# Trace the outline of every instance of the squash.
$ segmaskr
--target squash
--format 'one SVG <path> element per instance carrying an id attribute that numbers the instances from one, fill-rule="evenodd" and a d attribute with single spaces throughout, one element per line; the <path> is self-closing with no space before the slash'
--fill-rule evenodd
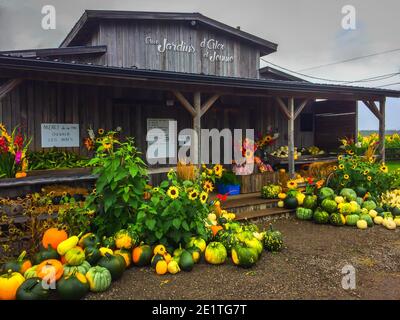
<path id="1" fill-rule="evenodd" d="M 185 249 L 192 255 L 192 260 L 193 258 L 194 263 L 198 263 L 200 259 L 201 255 L 201 250 L 197 247 L 193 247 Z M 164 254 L 164 258 L 167 262 L 168 264 L 167 258 L 166 260 L 165 256 Z"/>
<path id="2" fill-rule="evenodd" d="M 16 293 L 16 299 L 19 300 L 47 300 L 49 296 L 49 290 L 44 288 L 43 287 L 42 283 L 42 279 L 41 279 L 37 277 L 33 277 L 26 280 L 18 289 Z"/>
<path id="3" fill-rule="evenodd" d="M 98 261 L 102 256 L 100 251 L 98 248 L 94 247 L 86 247 L 84 250 L 86 261 L 90 263 L 92 265 L 96 265 Z M 111 248 L 110 250 L 112 251 Z"/>
<path id="4" fill-rule="evenodd" d="M 256 250 L 255 249 L 237 245 L 233 248 L 232 249 L 231 254 L 232 260 L 234 264 L 244 268 L 249 268 L 253 266 L 258 260 L 258 254 Z"/>
<path id="5" fill-rule="evenodd" d="M 47 248 L 43 248 L 38 252 L 34 255 L 33 259 L 33 263 L 35 264 L 39 264 L 45 260 L 52 259 L 56 259 L 57 261 L 60 257 L 56 250 L 49 244 Z"/>
<path id="6" fill-rule="evenodd" d="M 314 210 L 310 209 L 300 207 L 296 209 L 296 217 L 301 220 L 311 220 L 313 216 L 313 211 Z"/>
<path id="7" fill-rule="evenodd" d="M 374 224 L 372 219 L 370 215 L 368 214 L 362 214 L 361 216 L 360 214 L 360 219 L 366 221 L 368 226 L 368 227 L 372 227 Z"/>
<path id="8" fill-rule="evenodd" d="M 114 237 L 116 247 L 119 249 L 131 249 L 134 244 L 135 244 L 127 230 L 124 229 L 117 232 Z"/>
<path id="9" fill-rule="evenodd" d="M 153 256 L 151 260 L 151 267 L 154 268 L 155 268 L 158 261 L 163 260 L 164 260 L 164 259 L 163 255 L 159 254 L 157 254 Z"/>
<path id="10" fill-rule="evenodd" d="M 163 255 L 167 252 L 167 251 L 164 245 L 160 244 L 158 245 L 156 245 L 153 251 L 153 255 L 158 255 L 156 254 Z"/>
<path id="11" fill-rule="evenodd" d="M 82 248 L 80 247 L 75 247 L 71 249 L 67 251 L 67 252 L 65 255 L 66 264 L 70 265 L 75 266 L 82 264 L 85 259 L 85 254 Z"/>
<path id="12" fill-rule="evenodd" d="M 373 219 L 378 215 L 378 212 L 375 210 L 373 209 L 368 212 L 369 216 Z"/>
<path id="13" fill-rule="evenodd" d="M 397 216 L 394 220 L 395 223 L 397 227 L 400 226 L 400 217 Z"/>
<path id="14" fill-rule="evenodd" d="M 168 272 L 172 274 L 175 274 L 181 271 L 179 265 L 177 261 L 173 260 L 171 260 L 168 264 Z"/>
<path id="15" fill-rule="evenodd" d="M 306 196 L 303 201 L 303 207 L 307 209 L 311 209 L 314 210 L 317 206 L 317 196 L 315 195 L 306 195 Z"/>
<path id="16" fill-rule="evenodd" d="M 186 248 L 190 248 L 194 246 L 195 246 L 201 250 L 201 252 L 204 252 L 206 248 L 207 245 L 205 240 L 199 237 L 192 237 L 187 244 Z"/>
<path id="17" fill-rule="evenodd" d="M 37 271 L 38 265 L 35 265 L 33 266 L 27 270 L 25 271 L 24 275 L 23 275 L 25 279 L 29 279 L 32 278 L 37 277 Z"/>
<path id="18" fill-rule="evenodd" d="M 150 264 L 152 257 L 152 250 L 150 246 L 148 245 L 141 245 L 133 249 L 132 256 L 133 263 L 137 266 L 142 267 Z"/>
<path id="19" fill-rule="evenodd" d="M 277 205 L 279 208 L 283 208 L 284 206 L 284 201 L 278 201 Z"/>
<path id="20" fill-rule="evenodd" d="M 116 280 L 120 278 L 125 270 L 126 265 L 124 260 L 122 257 L 122 261 L 119 257 L 121 256 L 117 256 L 106 253 L 107 254 L 98 261 L 98 266 L 104 267 L 109 270 L 111 274 L 112 280 Z"/>
<path id="21" fill-rule="evenodd" d="M 269 227 L 268 231 L 265 233 L 264 244 L 265 249 L 271 252 L 276 252 L 280 251 L 283 247 L 283 238 L 281 232 L 277 230 L 275 230 L 271 224 Z"/>
<path id="22" fill-rule="evenodd" d="M 288 196 L 286 194 L 281 192 L 281 193 L 278 194 L 278 198 L 282 200 L 283 200 Z"/>
<path id="23" fill-rule="evenodd" d="M 100 240 L 97 235 L 96 235 L 92 233 L 87 233 L 81 237 L 78 243 L 80 247 L 81 247 L 84 249 L 88 247 L 96 247 L 100 244 Z"/>
<path id="24" fill-rule="evenodd" d="M 361 219 L 357 221 L 356 224 L 357 228 L 360 229 L 367 229 L 368 227 L 367 221 Z"/>
<path id="25" fill-rule="evenodd" d="M 296 209 L 298 206 L 298 199 L 295 197 L 291 196 L 287 196 L 284 200 L 284 207 L 288 209 Z"/>
<path id="26" fill-rule="evenodd" d="M 314 212 L 313 218 L 314 222 L 318 224 L 325 224 L 329 222 L 329 213 L 328 213 L 320 208 L 316 208 L 318 209 Z"/>
<path id="27" fill-rule="evenodd" d="M 107 247 L 102 247 L 99 249 L 101 256 L 105 256 L 107 253 L 112 255 L 113 254 L 114 254 L 113 250 Z"/>
<path id="28" fill-rule="evenodd" d="M 90 289 L 90 291 L 95 292 L 101 292 L 105 291 L 110 287 L 112 280 L 111 274 L 108 269 L 105 268 L 100 266 L 97 266 L 90 268 L 86 274 L 86 277 L 88 281 Z"/>
<path id="29" fill-rule="evenodd" d="M 159 275 L 163 275 L 167 273 L 168 271 L 168 265 L 166 261 L 164 260 L 159 260 L 156 265 L 155 268 L 157 274 Z"/>
<path id="30" fill-rule="evenodd" d="M 345 220 L 344 216 L 338 213 L 332 213 L 329 218 L 330 223 L 335 226 L 343 226 L 345 224 Z"/>
<path id="31" fill-rule="evenodd" d="M 62 256 L 66 254 L 69 250 L 77 246 L 77 245 L 79 241 L 79 237 L 82 235 L 80 234 L 77 236 L 72 236 L 65 240 L 60 243 L 57 247 L 57 252 Z"/>
<path id="32" fill-rule="evenodd" d="M 64 230 L 60 230 L 56 228 L 49 228 L 51 229 L 46 230 L 42 238 L 42 244 L 43 248 L 48 248 L 49 245 L 54 249 L 56 250 L 59 244 L 64 241 L 67 240 L 68 236 L 66 232 Z"/>
<path id="33" fill-rule="evenodd" d="M 84 276 L 91 267 L 90 263 L 86 261 L 84 261 L 79 265 L 68 265 L 68 264 L 63 266 L 64 270 L 64 275 L 67 275 L 71 273 L 77 272 L 83 274 Z"/>
<path id="34" fill-rule="evenodd" d="M 224 263 L 227 257 L 227 252 L 225 247 L 219 242 L 212 242 L 207 245 L 205 252 L 205 259 L 208 263 L 216 265 Z"/>
<path id="35" fill-rule="evenodd" d="M 395 220 L 389 219 L 388 218 L 385 224 L 385 227 L 390 230 L 392 230 L 396 229 L 396 223 L 393 221 Z"/>
<path id="36" fill-rule="evenodd" d="M 74 271 L 75 272 L 63 276 L 57 283 L 57 292 L 60 298 L 64 300 L 78 300 L 84 297 L 88 293 L 90 288 L 89 283 L 86 277 L 81 273 Z"/>
<path id="37" fill-rule="evenodd" d="M 192 270 L 194 265 L 194 261 L 192 257 L 192 253 L 187 250 L 184 250 L 181 254 L 179 260 L 179 266 L 181 270 L 186 271 L 188 272 Z"/>
<path id="38" fill-rule="evenodd" d="M 14 272 L 18 272 L 22 274 L 24 274 L 26 270 L 27 270 L 32 267 L 32 264 L 30 260 L 26 259 L 25 260 L 26 252 L 27 251 L 23 251 L 18 257 L 16 260 L 10 261 L 5 263 L 2 268 L 4 272 L 8 272 L 6 271 L 11 270 Z"/>
<path id="39" fill-rule="evenodd" d="M 357 225 L 357 221 L 361 220 L 360 219 L 360 217 L 356 214 L 351 214 L 346 216 L 346 224 L 350 226 L 355 226 Z"/>
<path id="40" fill-rule="evenodd" d="M 334 213 L 337 211 L 337 205 L 336 201 L 329 199 L 324 199 L 321 204 L 321 206 L 325 211 L 329 213 L 329 214 Z"/>
<path id="41" fill-rule="evenodd" d="M 120 250 L 113 251 L 115 255 L 118 255 L 123 257 L 125 262 L 126 268 L 130 267 L 132 259 L 130 251 L 124 249 L 120 249 Z"/>
<path id="42" fill-rule="evenodd" d="M 38 265 L 37 269 L 37 273 L 38 277 L 44 280 L 46 280 L 49 285 L 55 281 L 59 279 L 60 279 L 63 274 L 64 270 L 63 271 L 63 266 L 60 261 L 54 259 L 50 259 L 44 261 Z"/>
<path id="43" fill-rule="evenodd" d="M 16 294 L 18 289 L 22 284 L 25 280 L 25 279 L 21 274 L 17 272 L 13 272 L 12 270 L 8 270 L 7 273 L 4 274 L 0 276 L 0 300 L 15 300 L 16 298 Z"/>
<path id="44" fill-rule="evenodd" d="M 374 223 L 378 225 L 382 224 L 384 219 L 382 219 L 384 218 L 380 216 L 376 216 L 374 219 Z"/>

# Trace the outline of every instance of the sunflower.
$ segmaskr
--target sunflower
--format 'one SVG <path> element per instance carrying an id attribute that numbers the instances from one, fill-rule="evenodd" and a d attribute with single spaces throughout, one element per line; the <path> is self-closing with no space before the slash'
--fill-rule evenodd
<path id="1" fill-rule="evenodd" d="M 102 141 L 102 139 L 100 138 L 96 138 L 96 143 L 101 143 Z"/>
<path id="2" fill-rule="evenodd" d="M 99 135 L 103 135 L 104 133 L 104 129 L 100 128 L 99 130 L 98 128 L 98 133 Z"/>
<path id="3" fill-rule="evenodd" d="M 369 170 L 364 170 L 363 174 L 366 175 L 370 174 L 369 173 Z"/>
<path id="4" fill-rule="evenodd" d="M 369 175 L 367 178 L 368 181 L 371 181 L 372 179 L 371 175 L 370 177 Z"/>
<path id="5" fill-rule="evenodd" d="M 193 201 L 198 197 L 198 192 L 195 190 L 191 191 L 189 193 L 189 199 Z"/>
<path id="6" fill-rule="evenodd" d="M 384 173 L 388 173 L 388 167 L 384 164 L 382 164 L 380 168 L 380 170 Z"/>
<path id="7" fill-rule="evenodd" d="M 349 150 L 346 152 L 350 155 L 354 155 L 354 151 L 353 150 Z"/>
<path id="8" fill-rule="evenodd" d="M 218 164 L 216 164 L 213 168 L 214 172 L 217 177 L 221 177 L 222 175 L 223 169 L 222 165 Z"/>
<path id="9" fill-rule="evenodd" d="M 270 142 L 273 140 L 272 136 L 268 135 L 265 137 L 265 142 L 269 143 Z"/>
<path id="10" fill-rule="evenodd" d="M 289 180 L 287 183 L 287 187 L 290 189 L 296 189 L 298 185 L 296 181 L 292 180 Z"/>
<path id="11" fill-rule="evenodd" d="M 156 187 L 152 189 L 154 193 L 155 192 L 159 192 L 160 188 L 159 190 L 159 187 Z"/>
<path id="12" fill-rule="evenodd" d="M 345 174 L 344 177 L 345 180 L 349 180 L 349 178 L 350 178 L 348 174 Z"/>
<path id="13" fill-rule="evenodd" d="M 171 199 L 175 199 L 179 197 L 179 191 L 177 187 L 173 186 L 169 187 L 169 188 L 167 192 L 167 194 Z"/>
<path id="14" fill-rule="evenodd" d="M 112 144 L 113 143 L 104 141 L 102 144 L 105 150 L 108 150 L 112 148 Z"/>
<path id="15" fill-rule="evenodd" d="M 203 187 L 204 190 L 209 193 L 210 191 L 211 193 L 214 189 L 213 183 L 210 181 L 208 180 L 204 182 Z"/>
<path id="16" fill-rule="evenodd" d="M 202 204 L 206 203 L 206 202 L 208 198 L 208 194 L 207 193 L 203 191 L 202 193 L 201 191 L 200 198 L 201 203 L 204 203 Z"/>
<path id="17" fill-rule="evenodd" d="M 337 166 L 333 166 L 333 170 L 335 171 L 339 168 Z"/>
<path id="18" fill-rule="evenodd" d="M 343 156 L 341 154 L 339 157 L 338 155 L 338 160 L 341 161 L 343 160 Z"/>
<path id="19" fill-rule="evenodd" d="M 88 138 L 84 139 L 84 145 L 86 148 L 86 149 L 90 151 L 90 150 L 94 149 L 94 142 L 91 138 Z"/>
<path id="20" fill-rule="evenodd" d="M 254 152 L 251 150 L 247 149 L 245 152 L 245 158 L 248 159 L 252 159 L 254 156 Z"/>
<path id="21" fill-rule="evenodd" d="M 339 167 L 340 170 L 343 170 L 344 169 L 344 165 L 342 164 L 340 164 Z"/>
<path id="22" fill-rule="evenodd" d="M 354 170 L 357 168 L 357 164 L 354 164 L 352 167 L 353 171 Z"/>

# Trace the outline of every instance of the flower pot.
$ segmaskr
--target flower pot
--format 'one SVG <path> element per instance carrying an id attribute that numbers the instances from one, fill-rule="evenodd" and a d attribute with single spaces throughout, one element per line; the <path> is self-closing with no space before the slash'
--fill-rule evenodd
<path id="1" fill-rule="evenodd" d="M 240 194 L 240 185 L 234 185 L 218 184 L 216 185 L 218 193 L 223 194 L 233 195 L 237 195 Z"/>

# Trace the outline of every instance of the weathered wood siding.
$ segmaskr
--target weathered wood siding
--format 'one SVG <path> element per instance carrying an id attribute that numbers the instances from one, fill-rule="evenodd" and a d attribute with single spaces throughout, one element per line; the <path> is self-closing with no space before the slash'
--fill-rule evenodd
<path id="1" fill-rule="evenodd" d="M 259 50 L 251 45 L 202 26 L 190 27 L 189 22 L 166 22 L 122 21 L 111 21 L 101 21 L 89 40 L 82 45 L 107 45 L 108 50 L 105 55 L 94 60 L 93 63 L 111 66 L 146 69 L 192 73 L 201 73 L 211 75 L 252 78 L 258 78 L 259 61 L 260 55 Z M 196 51 L 192 53 L 172 51 L 158 52 L 156 45 L 145 44 L 147 36 L 162 43 L 164 38 L 177 43 L 183 41 L 188 45 L 193 45 Z M 213 62 L 203 57 L 206 49 L 199 46 L 204 39 L 214 39 L 225 45 L 223 50 L 207 50 L 210 52 L 233 57 L 233 62 Z"/>

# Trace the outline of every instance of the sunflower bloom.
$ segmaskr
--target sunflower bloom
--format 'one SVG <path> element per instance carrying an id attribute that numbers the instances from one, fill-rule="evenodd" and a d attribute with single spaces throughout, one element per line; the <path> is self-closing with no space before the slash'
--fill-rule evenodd
<path id="1" fill-rule="evenodd" d="M 203 189 L 208 193 L 213 191 L 214 189 L 213 183 L 211 181 L 207 180 L 208 181 L 205 181 L 203 185 Z"/>
<path id="2" fill-rule="evenodd" d="M 363 174 L 366 175 L 370 174 L 369 173 L 369 170 L 364 170 Z"/>
<path id="3" fill-rule="evenodd" d="M 344 169 L 344 165 L 342 164 L 340 164 L 339 167 L 340 170 L 343 170 Z"/>
<path id="4" fill-rule="evenodd" d="M 287 183 L 287 187 L 290 189 L 296 189 L 298 185 L 296 181 L 292 180 L 289 180 Z"/>
<path id="5" fill-rule="evenodd" d="M 179 191 L 177 187 L 173 186 L 172 186 L 168 189 L 167 194 L 171 199 L 175 199 L 179 197 Z"/>
<path id="6" fill-rule="evenodd" d="M 221 164 L 216 164 L 213 168 L 214 172 L 217 177 L 221 177 L 222 176 L 223 168 Z"/>
<path id="7" fill-rule="evenodd" d="M 384 173 L 388 173 L 388 167 L 387 166 L 383 164 L 382 166 L 381 164 L 380 170 Z"/>
<path id="8" fill-rule="evenodd" d="M 154 187 L 153 190 L 153 192 L 159 192 L 159 187 Z"/>
<path id="9" fill-rule="evenodd" d="M 200 198 L 201 203 L 204 203 L 202 204 L 206 203 L 206 202 L 208 198 L 208 194 L 207 193 L 203 191 L 202 193 L 201 191 Z"/>
<path id="10" fill-rule="evenodd" d="M 368 176 L 367 179 L 368 181 L 372 181 L 372 177 L 370 176 Z"/>
<path id="11" fill-rule="evenodd" d="M 349 180 L 349 178 L 350 178 L 348 174 L 345 174 L 344 177 L 345 180 Z"/>
<path id="12" fill-rule="evenodd" d="M 99 130 L 98 128 L 98 133 L 99 135 L 103 135 L 104 133 L 104 129 L 100 128 Z"/>
<path id="13" fill-rule="evenodd" d="M 193 201 L 196 199 L 197 199 L 198 193 L 196 190 L 192 190 L 194 191 L 189 192 L 189 199 Z"/>
<path id="14" fill-rule="evenodd" d="M 343 160 L 343 156 L 341 154 L 339 157 L 338 155 L 338 160 L 341 161 Z"/>

